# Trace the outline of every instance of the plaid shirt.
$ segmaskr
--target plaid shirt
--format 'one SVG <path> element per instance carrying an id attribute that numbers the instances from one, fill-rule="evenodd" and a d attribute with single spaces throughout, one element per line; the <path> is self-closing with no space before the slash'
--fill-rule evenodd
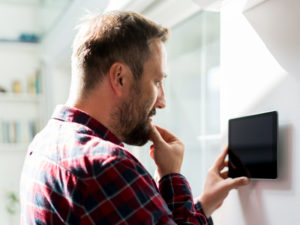
<path id="1" fill-rule="evenodd" d="M 28 150 L 23 169 L 20 188 L 21 208 L 21 224 L 50 224 L 54 225 L 65 224 L 82 224 L 86 225 L 93 224 L 212 224 L 212 220 L 205 217 L 199 201 L 194 202 L 189 185 L 185 178 L 179 174 L 171 174 L 162 178 L 157 186 L 152 177 L 135 157 L 124 149 L 124 145 L 110 132 L 97 121 L 82 111 L 64 106 L 58 106 L 55 111 L 53 117 L 42 131 L 35 137 Z"/>

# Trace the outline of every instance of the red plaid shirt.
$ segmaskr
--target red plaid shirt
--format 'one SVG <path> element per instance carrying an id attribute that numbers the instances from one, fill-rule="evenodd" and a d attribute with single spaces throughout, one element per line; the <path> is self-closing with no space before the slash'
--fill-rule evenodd
<path id="1" fill-rule="evenodd" d="M 60 106 L 56 109 L 52 119 L 48 123 L 46 127 L 36 136 L 30 145 L 26 157 L 22 174 L 20 190 L 21 202 L 21 224 L 49 224 L 53 225 L 66 224 L 169 224 L 212 224 L 212 220 L 205 217 L 199 201 L 194 202 L 189 185 L 185 178 L 179 174 L 171 174 L 164 177 L 159 181 L 158 188 L 151 176 L 136 158 L 123 148 L 122 143 L 110 132 L 97 121 L 82 111 L 64 106 Z"/>

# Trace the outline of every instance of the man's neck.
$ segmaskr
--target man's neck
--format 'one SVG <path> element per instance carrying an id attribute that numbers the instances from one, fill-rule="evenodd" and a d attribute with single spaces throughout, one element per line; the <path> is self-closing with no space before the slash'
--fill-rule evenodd
<path id="1" fill-rule="evenodd" d="M 85 97 L 79 96 L 69 96 L 69 97 L 66 103 L 67 106 L 75 108 L 80 110 L 86 113 L 95 119 L 108 129 L 111 132 L 122 142 L 122 138 L 118 136 L 118 132 L 114 130 L 113 129 L 110 124 L 111 124 L 111 117 L 113 110 L 117 107 L 117 103 L 113 104 L 115 101 L 111 95 L 110 96 L 109 90 L 97 90 L 99 91 L 94 91 L 88 94 L 89 95 Z"/>

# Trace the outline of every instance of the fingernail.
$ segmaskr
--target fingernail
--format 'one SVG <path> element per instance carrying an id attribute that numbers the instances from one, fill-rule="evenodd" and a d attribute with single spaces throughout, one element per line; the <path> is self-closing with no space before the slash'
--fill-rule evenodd
<path id="1" fill-rule="evenodd" d="M 243 185 L 244 183 L 245 185 L 250 183 L 250 180 L 247 178 L 246 177 L 243 181 Z"/>
<path id="2" fill-rule="evenodd" d="M 154 145 L 151 145 L 150 149 L 152 150 L 150 151 L 154 151 L 155 148 Z"/>

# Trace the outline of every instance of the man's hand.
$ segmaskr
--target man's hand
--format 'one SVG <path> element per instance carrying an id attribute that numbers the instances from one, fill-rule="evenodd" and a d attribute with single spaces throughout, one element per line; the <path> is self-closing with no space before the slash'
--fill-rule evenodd
<path id="1" fill-rule="evenodd" d="M 150 150 L 150 155 L 155 162 L 157 166 L 157 171 L 158 179 L 160 179 L 164 176 L 168 174 L 175 173 L 180 173 L 184 154 L 184 146 L 182 142 L 178 138 L 168 131 L 158 126 L 153 126 L 151 123 L 150 128 L 150 139 L 153 143 Z"/>
<path id="2" fill-rule="evenodd" d="M 211 168 L 209 169 L 206 180 L 203 193 L 200 197 L 200 201 L 202 205 L 204 211 L 207 217 L 210 217 L 213 212 L 222 205 L 223 201 L 227 196 L 230 190 L 240 188 L 238 187 L 243 186 L 249 184 L 250 180 L 246 177 L 234 178 L 228 178 L 228 170 L 223 172 L 221 171 L 229 165 L 225 160 L 226 154 L 227 156 L 228 146 L 219 156 Z"/>

